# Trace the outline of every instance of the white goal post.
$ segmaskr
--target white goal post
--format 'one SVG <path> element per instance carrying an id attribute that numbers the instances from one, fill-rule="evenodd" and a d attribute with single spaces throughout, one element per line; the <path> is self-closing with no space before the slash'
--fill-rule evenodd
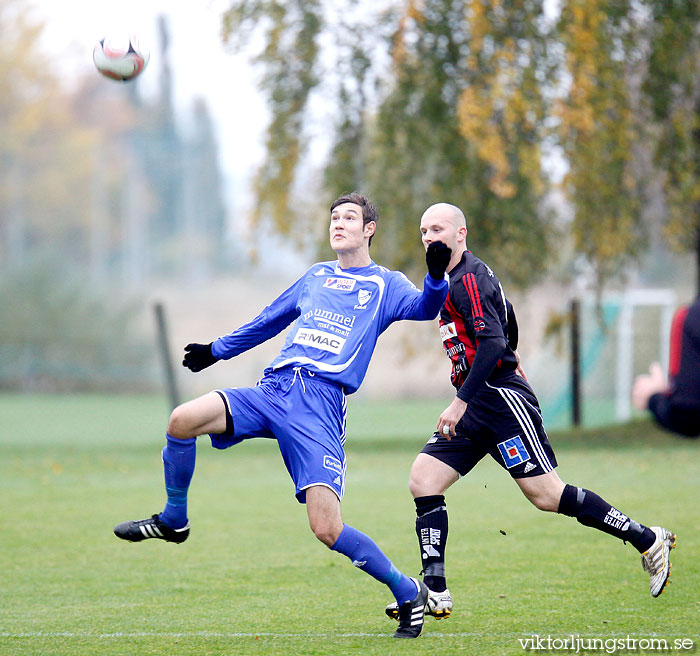
<path id="1" fill-rule="evenodd" d="M 676 293 L 670 289 L 637 289 L 626 291 L 620 298 L 620 313 L 617 320 L 616 355 L 615 413 L 617 421 L 624 422 L 632 417 L 631 396 L 634 374 L 634 317 L 635 309 L 641 306 L 656 306 L 660 308 L 659 352 L 659 360 L 664 371 L 668 372 L 671 324 L 677 301 Z"/>

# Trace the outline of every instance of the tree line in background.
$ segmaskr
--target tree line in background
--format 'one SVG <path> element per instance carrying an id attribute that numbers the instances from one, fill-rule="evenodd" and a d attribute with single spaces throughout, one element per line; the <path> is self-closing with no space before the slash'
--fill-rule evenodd
<path id="1" fill-rule="evenodd" d="M 474 0 L 388 0 L 384 2 L 301 0 L 234 0 L 223 16 L 224 41 L 235 47 L 247 48 L 254 33 L 262 36 L 263 47 L 255 57 L 272 117 L 267 133 L 266 156 L 256 175 L 257 221 L 291 238 L 307 236 L 336 194 L 353 189 L 365 190 L 380 204 L 382 225 L 376 239 L 377 260 L 410 271 L 418 260 L 417 218 L 428 205 L 442 199 L 463 208 L 479 252 L 510 282 L 526 287 L 534 282 L 552 260 L 563 256 L 585 262 L 597 290 L 629 268 L 659 233 L 675 248 L 700 254 L 700 3 L 683 0 Z M 309 150 L 319 140 L 327 142 L 327 156 L 316 181 L 323 200 L 318 208 L 309 201 Z M 558 221 L 550 202 L 555 188 L 563 193 L 572 218 Z M 561 175 L 552 174 L 552 163 L 559 163 Z"/>
<path id="2" fill-rule="evenodd" d="M 366 192 L 380 205 L 381 225 L 372 250 L 377 260 L 418 277 L 422 258 L 417 230 L 419 215 L 434 201 L 457 203 L 468 217 L 471 245 L 508 283 L 527 288 L 557 261 L 574 272 L 586 271 L 598 290 L 629 268 L 659 235 L 676 249 L 700 254 L 700 4 L 683 0 L 310 0 L 233 0 L 222 16 L 223 43 L 244 50 L 263 44 L 255 57 L 271 117 L 266 134 L 266 154 L 254 179 L 253 234 L 275 233 L 304 251 L 327 249 L 328 204 L 338 195 L 357 188 Z M 158 65 L 159 87 L 154 101 L 142 96 L 138 82 L 123 86 L 91 74 L 67 88 L 41 46 L 42 24 L 33 18 L 27 0 L 0 0 L 0 305 L 0 387 L 37 388 L 109 386 L 148 381 L 146 349 L 132 341 L 134 311 L 114 288 L 138 290 L 143 282 L 176 274 L 199 281 L 237 261 L 227 238 L 217 139 L 206 102 L 195 102 L 191 131 L 184 131 L 174 117 L 167 22 L 161 19 L 159 46 L 150 66 Z M 561 215 L 560 193 L 570 217 Z"/>

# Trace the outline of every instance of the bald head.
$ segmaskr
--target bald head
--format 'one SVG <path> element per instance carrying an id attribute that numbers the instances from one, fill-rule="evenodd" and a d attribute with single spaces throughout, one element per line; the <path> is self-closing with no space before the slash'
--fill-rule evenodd
<path id="1" fill-rule="evenodd" d="M 467 231 L 466 222 L 463 212 L 456 206 L 446 203 L 438 203 L 429 207 L 421 217 L 420 228 L 423 245 L 426 249 L 433 241 L 441 241 L 451 249 L 452 254 L 448 270 L 449 272 L 459 262 L 466 249 L 466 243 Z"/>
<path id="2" fill-rule="evenodd" d="M 432 220 L 439 219 L 447 219 L 457 228 L 463 227 L 466 228 L 466 220 L 462 211 L 456 206 L 446 203 L 436 203 L 428 208 L 424 213 L 422 219 Z"/>

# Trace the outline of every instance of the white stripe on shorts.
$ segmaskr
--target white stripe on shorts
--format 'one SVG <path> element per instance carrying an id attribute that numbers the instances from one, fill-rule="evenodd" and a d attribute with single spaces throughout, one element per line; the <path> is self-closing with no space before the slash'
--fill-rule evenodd
<path id="1" fill-rule="evenodd" d="M 487 386 L 498 391 L 513 413 L 524 432 L 525 436 L 529 443 L 534 456 L 545 473 L 553 470 L 553 467 L 543 447 L 531 418 L 525 406 L 526 403 L 533 411 L 537 412 L 537 409 L 524 399 L 520 393 L 508 388 L 498 388 L 486 383 Z"/>
<path id="2" fill-rule="evenodd" d="M 342 415 L 341 426 L 341 433 L 340 438 L 341 446 L 345 447 L 344 446 L 346 439 L 346 433 L 347 411 L 347 402 L 345 393 L 343 391 L 342 396 L 342 400 L 341 411 Z"/>

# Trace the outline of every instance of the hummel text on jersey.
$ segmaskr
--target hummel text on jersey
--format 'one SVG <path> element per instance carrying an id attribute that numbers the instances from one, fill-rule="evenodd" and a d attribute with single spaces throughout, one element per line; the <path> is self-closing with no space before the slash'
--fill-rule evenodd
<path id="1" fill-rule="evenodd" d="M 316 348 L 322 350 L 336 354 L 340 353 L 344 344 L 347 339 L 332 334 L 312 329 L 300 328 L 294 338 L 292 343 L 311 346 Z"/>
<path id="2" fill-rule="evenodd" d="M 322 321 L 337 325 L 341 327 L 353 327 L 356 318 L 355 315 L 349 316 L 322 309 L 315 308 L 304 314 L 303 319 L 306 320 L 313 317 L 316 322 Z"/>

